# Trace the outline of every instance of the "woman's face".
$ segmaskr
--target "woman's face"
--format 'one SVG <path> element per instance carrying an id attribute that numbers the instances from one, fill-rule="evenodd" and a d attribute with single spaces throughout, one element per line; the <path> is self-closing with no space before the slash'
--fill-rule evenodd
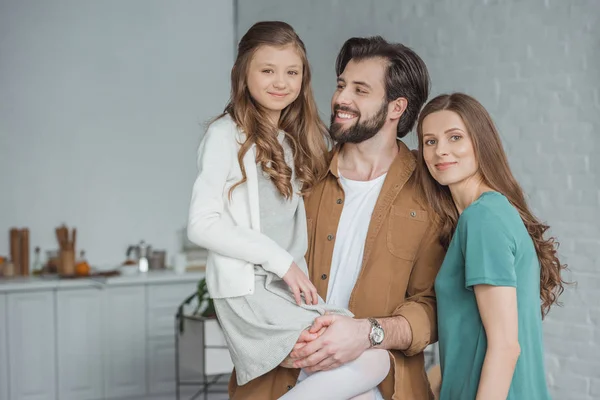
<path id="1" fill-rule="evenodd" d="M 462 183 L 477 175 L 479 168 L 471 138 L 462 119 L 457 113 L 447 110 L 442 110 L 427 115 L 423 121 L 422 128 L 422 141 L 424 161 L 432 177 L 441 185 L 450 186 Z"/>
<path id="2" fill-rule="evenodd" d="M 295 47 L 291 45 L 280 47 L 265 45 L 256 49 L 249 66 L 247 76 L 248 89 L 252 98 L 268 111 L 277 121 L 282 110 L 295 101 L 301 91 L 303 74 L 303 62 Z"/>

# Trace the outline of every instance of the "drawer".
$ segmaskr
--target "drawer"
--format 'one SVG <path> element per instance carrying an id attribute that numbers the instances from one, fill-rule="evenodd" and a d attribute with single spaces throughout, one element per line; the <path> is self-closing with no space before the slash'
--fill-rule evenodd
<path id="1" fill-rule="evenodd" d="M 147 286 L 147 325 L 148 331 L 147 336 L 151 338 L 162 337 L 168 336 L 173 337 L 175 328 L 175 315 L 180 304 L 191 294 L 197 289 L 197 283 L 192 282 L 174 284 L 152 285 Z"/>
<path id="2" fill-rule="evenodd" d="M 186 283 L 151 285 L 147 286 L 148 309 L 151 309 L 169 307 L 173 307 L 174 309 L 173 315 L 176 309 L 186 298 L 197 290 L 197 282 L 186 282 Z"/>

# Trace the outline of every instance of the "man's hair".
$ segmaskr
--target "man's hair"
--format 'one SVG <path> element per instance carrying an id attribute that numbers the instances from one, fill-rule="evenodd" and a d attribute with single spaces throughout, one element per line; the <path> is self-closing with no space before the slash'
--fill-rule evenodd
<path id="1" fill-rule="evenodd" d="M 387 61 L 387 67 L 385 75 L 385 83 L 386 99 L 388 103 L 399 98 L 405 98 L 408 103 L 407 108 L 400 118 L 397 129 L 397 137 L 401 138 L 405 136 L 413 129 L 420 110 L 429 96 L 430 80 L 425 63 L 413 50 L 399 43 L 389 43 L 380 36 L 361 38 L 356 37 L 348 39 L 341 48 L 336 61 L 336 72 L 337 78 L 342 74 L 350 60 L 360 61 L 367 59 L 380 58 Z"/>

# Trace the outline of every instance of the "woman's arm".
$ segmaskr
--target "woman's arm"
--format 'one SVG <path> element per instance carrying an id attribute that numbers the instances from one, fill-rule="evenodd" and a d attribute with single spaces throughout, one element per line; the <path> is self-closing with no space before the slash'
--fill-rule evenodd
<path id="1" fill-rule="evenodd" d="M 235 134 L 229 131 L 229 127 L 222 124 L 217 125 L 213 124 L 208 130 L 199 147 L 198 154 L 198 173 L 193 189 L 188 222 L 188 237 L 194 243 L 224 256 L 243 260 L 254 264 L 261 265 L 264 269 L 274 273 L 280 277 L 284 276 L 293 262 L 293 256 L 264 234 L 249 228 L 237 226 L 223 219 L 224 199 L 227 181 L 233 162 L 237 162 L 236 152 L 232 147 L 232 143 L 235 139 Z"/>
<path id="2" fill-rule="evenodd" d="M 481 319 L 487 336 L 487 348 L 480 379 L 476 400 L 503 400 L 507 398 L 517 361 L 520 354 L 520 346 L 518 340 L 518 317 L 516 287 L 496 286 L 481 284 L 473 286 Z"/>

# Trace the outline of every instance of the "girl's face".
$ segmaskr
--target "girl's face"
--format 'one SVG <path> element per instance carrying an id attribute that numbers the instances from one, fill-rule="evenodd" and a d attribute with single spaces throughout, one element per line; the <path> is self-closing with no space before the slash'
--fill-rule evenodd
<path id="1" fill-rule="evenodd" d="M 295 47 L 291 45 L 280 47 L 265 45 L 258 48 L 255 52 L 249 66 L 247 76 L 247 83 L 250 94 L 254 100 L 267 110 L 274 121 L 278 121 L 282 110 L 296 100 L 301 90 L 303 75 L 303 62 Z"/>
<path id="2" fill-rule="evenodd" d="M 422 130 L 422 141 L 424 161 L 432 177 L 441 185 L 450 186 L 466 182 L 479 175 L 478 163 L 476 158 L 472 141 L 462 119 L 457 113 L 447 110 L 430 113 L 423 121 Z"/>

